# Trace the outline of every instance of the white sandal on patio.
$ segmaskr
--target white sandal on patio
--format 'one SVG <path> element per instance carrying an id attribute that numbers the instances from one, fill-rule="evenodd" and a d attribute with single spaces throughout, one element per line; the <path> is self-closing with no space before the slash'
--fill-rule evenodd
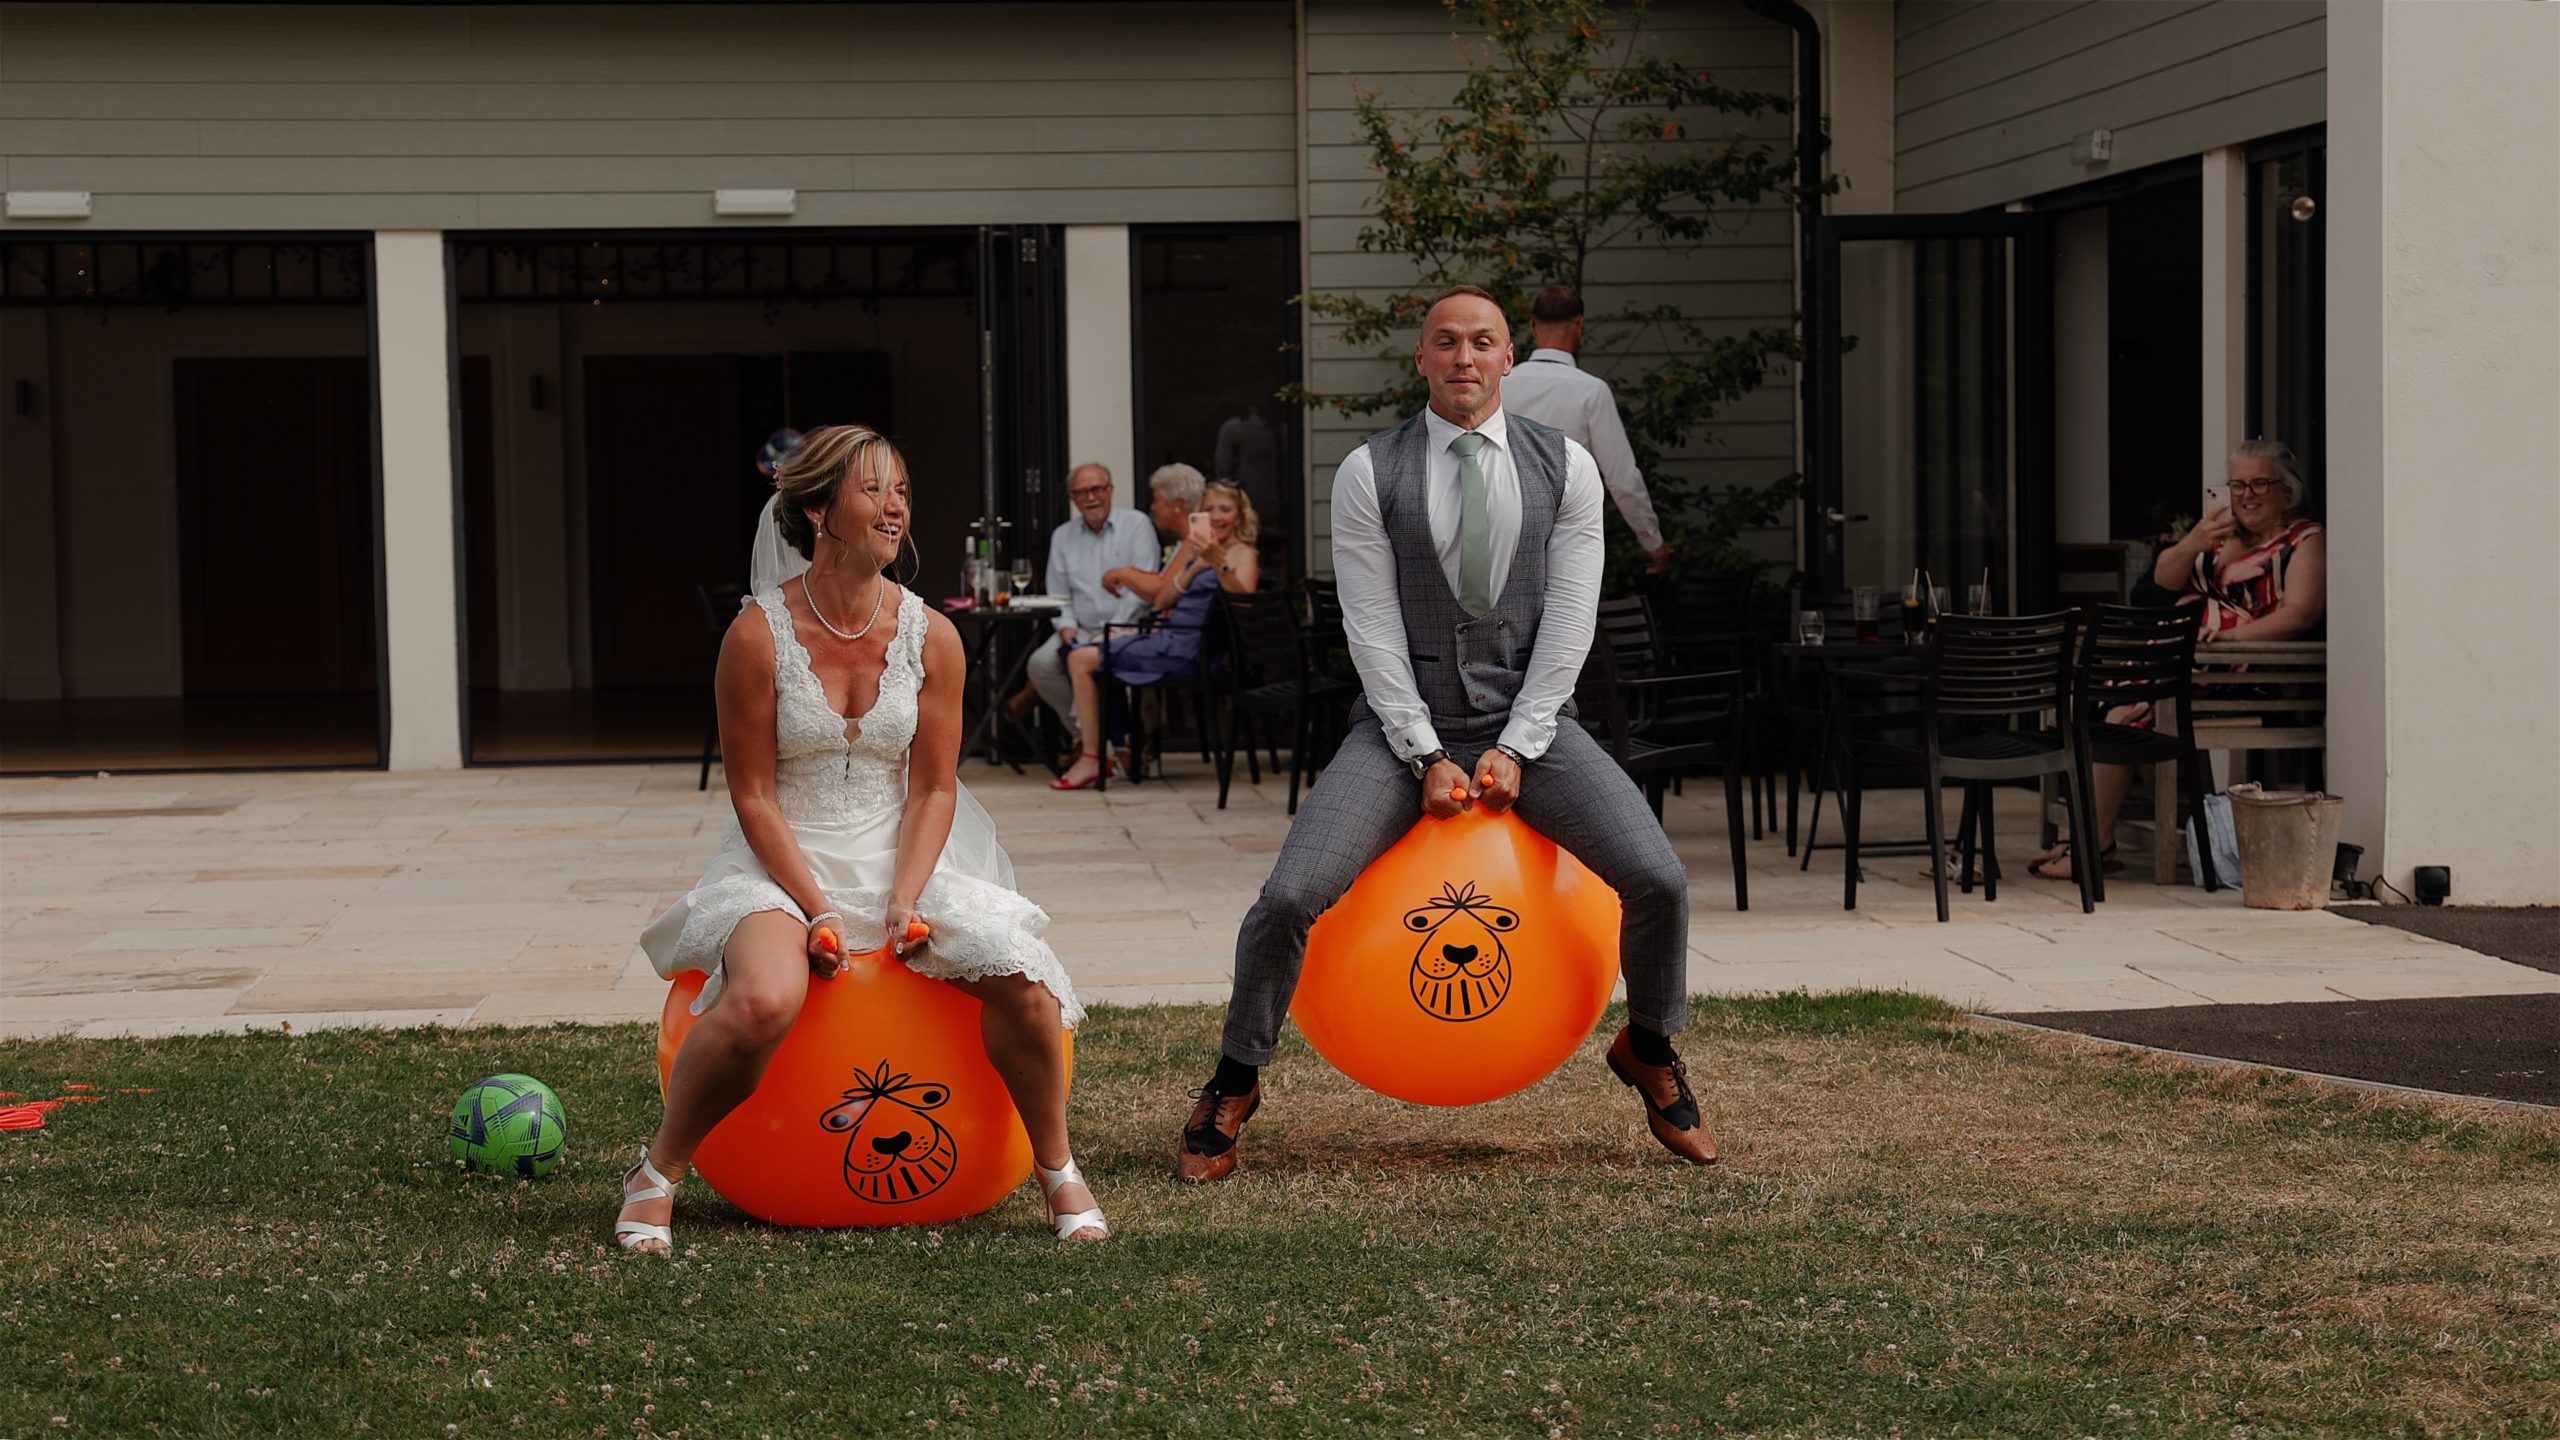
<path id="1" fill-rule="evenodd" d="M 1057 1238 L 1061 1241 L 1068 1241 L 1081 1230 L 1088 1228 L 1098 1229 L 1105 1238 L 1111 1233 L 1102 1210 L 1098 1206 L 1091 1209 L 1052 1216 Z M 1055 1170 L 1035 1164 L 1035 1172 L 1040 1180 L 1045 1199 L 1054 1197 L 1057 1190 L 1068 1184 L 1087 1184 L 1085 1177 L 1071 1155 L 1065 1165 Z"/>
<path id="2" fill-rule="evenodd" d="M 647 1149 L 643 1147 L 634 1166 L 624 1172 L 622 1206 L 626 1211 L 633 1203 L 661 1198 L 673 1198 L 678 1182 L 671 1181 L 656 1169 L 650 1160 Z M 672 1253 L 672 1238 L 670 1225 L 618 1219 L 614 1231 L 616 1243 L 625 1250 L 639 1252 L 643 1244 L 654 1241 L 667 1247 L 667 1253 Z M 646 1188 L 635 1191 L 628 1187 L 634 1174 L 643 1176 L 652 1183 Z"/>

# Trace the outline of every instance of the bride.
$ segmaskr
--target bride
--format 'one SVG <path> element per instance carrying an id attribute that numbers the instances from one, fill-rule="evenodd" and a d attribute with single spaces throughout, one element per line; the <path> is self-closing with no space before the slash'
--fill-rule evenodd
<path id="1" fill-rule="evenodd" d="M 615 1239 L 627 1249 L 669 1254 L 673 1195 L 703 1137 L 754 1090 L 813 983 L 833 978 L 849 955 L 891 939 L 904 962 L 981 1000 L 984 1046 L 1023 1119 L 1060 1240 L 1102 1240 L 1109 1230 L 1071 1155 L 1065 1113 L 1067 1078 L 1061 1031 L 1083 1015 L 1061 963 L 1042 937 L 1047 915 L 1013 889 L 1011 867 L 985 814 L 956 782 L 965 656 L 954 625 L 886 576 L 905 533 L 911 497 L 903 460 L 893 443 L 861 424 L 817 428 L 775 468 L 770 531 L 757 541 L 753 596 L 723 639 L 714 690 L 733 819 L 726 848 L 692 890 L 649 926 L 640 942 L 661 975 L 710 972 L 669 1078 L 662 1126 L 626 1176 Z M 927 939 L 904 939 L 914 919 L 929 922 Z"/>

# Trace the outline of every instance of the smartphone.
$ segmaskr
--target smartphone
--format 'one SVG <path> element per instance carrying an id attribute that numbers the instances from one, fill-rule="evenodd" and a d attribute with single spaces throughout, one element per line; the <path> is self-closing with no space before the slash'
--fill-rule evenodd
<path id="1" fill-rule="evenodd" d="M 1212 541 L 1212 531 L 1210 518 L 1204 513 L 1194 513 L 1189 518 L 1189 535 L 1195 543 L 1205 545 Z"/>
<path id="2" fill-rule="evenodd" d="M 2204 504 L 2208 514 L 2214 508 L 2225 504 L 2225 497 L 2220 487 L 2208 486 L 2204 491 Z"/>

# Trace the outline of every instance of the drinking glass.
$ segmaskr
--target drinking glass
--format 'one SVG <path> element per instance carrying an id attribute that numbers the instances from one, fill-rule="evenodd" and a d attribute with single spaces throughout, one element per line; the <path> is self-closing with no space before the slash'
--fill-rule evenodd
<path id="1" fill-rule="evenodd" d="M 1855 643 L 1864 645 L 1881 644 L 1879 591 L 1874 586 L 1860 586 L 1853 589 L 1853 618 Z"/>
<path id="2" fill-rule="evenodd" d="M 1826 631 L 1825 617 L 1820 610 L 1806 610 L 1798 612 L 1796 619 L 1796 630 L 1798 642 L 1805 645 L 1819 645 L 1824 643 Z"/>
<path id="3" fill-rule="evenodd" d="M 1011 567 L 1010 574 L 1012 595 L 1018 597 L 1032 593 L 1033 577 L 1033 567 L 1029 560 L 1016 560 Z"/>
<path id="4" fill-rule="evenodd" d="M 973 603 L 983 603 L 986 597 L 985 561 L 972 555 L 964 561 L 964 588 Z"/>
<path id="5" fill-rule="evenodd" d="M 1925 629 L 1923 588 L 1915 580 L 1902 587 L 1900 606 L 1903 640 L 1907 643 L 1919 643 L 1924 637 Z"/>
<path id="6" fill-rule="evenodd" d="M 1966 585 L 1966 613 L 1975 616 L 1987 616 L 1992 614 L 1990 585 L 1977 583 Z"/>

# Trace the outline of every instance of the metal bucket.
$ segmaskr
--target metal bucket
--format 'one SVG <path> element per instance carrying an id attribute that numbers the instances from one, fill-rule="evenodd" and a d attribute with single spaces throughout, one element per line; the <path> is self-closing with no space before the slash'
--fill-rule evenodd
<path id="1" fill-rule="evenodd" d="M 2234 830 L 2241 861 L 2244 905 L 2253 908 L 2307 910 L 2324 908 L 2329 901 L 2338 841 L 2343 827 L 2343 798 L 2316 792 L 2268 792 L 2252 782 L 2230 788 Z"/>

